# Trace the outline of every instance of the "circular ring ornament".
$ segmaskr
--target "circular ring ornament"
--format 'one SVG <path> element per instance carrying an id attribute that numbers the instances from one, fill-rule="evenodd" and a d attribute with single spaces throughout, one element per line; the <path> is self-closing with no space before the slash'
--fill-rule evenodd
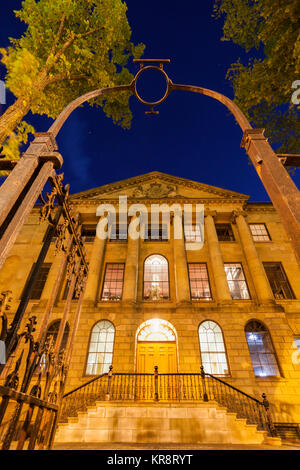
<path id="1" fill-rule="evenodd" d="M 171 82 L 167 74 L 163 69 L 164 68 L 160 67 L 154 65 L 150 65 L 141 68 L 136 75 L 134 79 L 134 92 L 137 99 L 143 104 L 151 107 L 156 106 L 162 103 L 167 97 L 170 91 L 170 84 Z M 137 87 L 137 81 L 141 74 L 147 70 L 156 70 L 162 73 L 166 81 L 166 91 L 163 97 L 157 101 L 151 102 L 145 100 L 138 94 Z"/>

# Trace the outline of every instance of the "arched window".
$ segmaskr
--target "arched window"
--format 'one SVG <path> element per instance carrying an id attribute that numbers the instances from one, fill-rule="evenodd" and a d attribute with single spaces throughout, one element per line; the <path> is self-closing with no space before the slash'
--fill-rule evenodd
<path id="1" fill-rule="evenodd" d="M 54 345 L 55 344 L 58 334 L 60 324 L 61 320 L 55 320 L 48 328 L 46 335 L 46 339 L 48 339 L 51 335 L 53 339 L 53 341 Z M 66 349 L 68 339 L 69 331 L 69 327 L 68 323 L 66 323 L 62 340 L 60 347 L 60 350 Z"/>
<path id="2" fill-rule="evenodd" d="M 252 320 L 246 324 L 245 331 L 246 337 L 250 353 L 252 363 L 255 375 L 260 377 L 267 376 L 279 376 L 280 373 L 274 349 L 270 335 L 266 327 L 260 322 L 256 320 Z"/>
<path id="3" fill-rule="evenodd" d="M 90 340 L 86 371 L 86 375 L 100 375 L 105 373 L 109 371 L 109 367 L 112 363 L 114 342 L 115 330 L 114 325 L 109 321 L 100 321 L 93 327 Z"/>
<path id="4" fill-rule="evenodd" d="M 222 331 L 218 324 L 212 321 L 204 321 L 199 327 L 199 337 L 201 357 L 203 367 L 205 372 L 216 375 L 229 375 L 228 365 Z"/>
<path id="5" fill-rule="evenodd" d="M 169 282 L 168 267 L 168 263 L 167 259 L 160 255 L 152 255 L 145 259 L 144 268 L 144 299 L 149 300 L 165 300 L 169 299 Z"/>

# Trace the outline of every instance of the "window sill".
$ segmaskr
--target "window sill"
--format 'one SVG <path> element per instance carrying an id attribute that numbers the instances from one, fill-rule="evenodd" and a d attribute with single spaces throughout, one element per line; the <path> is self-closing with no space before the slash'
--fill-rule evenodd
<path id="1" fill-rule="evenodd" d="M 288 381 L 285 377 L 279 376 L 255 376 L 255 379 L 258 381 L 263 381 L 261 382 L 268 381 L 272 381 L 276 382 L 281 381 L 287 382 Z"/>
<path id="2" fill-rule="evenodd" d="M 249 302 L 249 303 L 253 301 L 253 299 L 249 298 L 251 299 L 230 299 L 234 302 Z"/>

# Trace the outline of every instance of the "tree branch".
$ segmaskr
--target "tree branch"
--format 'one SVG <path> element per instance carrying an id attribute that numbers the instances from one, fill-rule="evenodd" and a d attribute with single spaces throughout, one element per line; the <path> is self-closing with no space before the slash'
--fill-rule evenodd
<path id="1" fill-rule="evenodd" d="M 89 75 L 84 74 L 80 74 L 76 75 L 76 74 L 69 76 L 66 74 L 57 74 L 47 80 L 47 82 L 46 86 L 53 83 L 66 80 L 73 80 L 88 79 L 89 77 Z"/>
<path id="2" fill-rule="evenodd" d="M 54 57 L 54 64 L 70 45 L 77 39 L 79 39 L 87 37 L 103 29 L 103 27 L 98 27 L 100 28 L 96 28 L 88 32 L 79 34 L 75 34 L 66 41 L 62 47 L 57 53 Z"/>
<path id="3" fill-rule="evenodd" d="M 56 46 L 61 36 L 64 26 L 66 16 L 64 13 L 61 18 L 61 19 L 58 31 L 54 39 L 50 52 L 46 61 L 46 65 L 47 65 L 49 61 L 51 56 L 54 54 Z"/>

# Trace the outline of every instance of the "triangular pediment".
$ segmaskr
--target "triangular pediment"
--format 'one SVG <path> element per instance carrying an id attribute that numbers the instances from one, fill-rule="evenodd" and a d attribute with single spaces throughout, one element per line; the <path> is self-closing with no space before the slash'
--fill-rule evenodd
<path id="1" fill-rule="evenodd" d="M 109 199 L 116 200 L 120 196 L 126 195 L 128 199 L 139 200 L 182 199 L 198 199 L 202 200 L 209 199 L 221 199 L 245 201 L 249 199 L 249 196 L 243 194 L 228 190 L 208 185 L 202 183 L 179 177 L 174 176 L 159 172 L 153 172 L 113 183 L 72 195 L 71 198 L 74 202 L 77 200 L 90 202 Z"/>

